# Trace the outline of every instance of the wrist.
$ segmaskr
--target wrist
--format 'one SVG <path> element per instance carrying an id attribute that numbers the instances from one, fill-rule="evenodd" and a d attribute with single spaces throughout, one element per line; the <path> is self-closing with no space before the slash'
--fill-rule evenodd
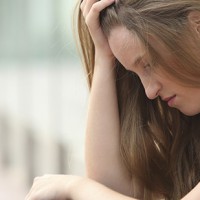
<path id="1" fill-rule="evenodd" d="M 80 195 L 81 197 L 82 195 L 83 186 L 84 188 L 88 183 L 86 182 L 88 182 L 87 178 L 75 176 L 73 176 L 72 180 L 69 185 L 68 188 L 68 195 L 66 196 L 70 197 L 68 198 L 72 200 L 76 199 L 79 199 Z"/>
<path id="2" fill-rule="evenodd" d="M 115 60 L 116 60 L 114 56 L 112 55 L 101 55 L 101 54 L 96 52 L 95 55 L 95 67 L 98 66 L 102 67 L 101 68 L 105 67 L 106 68 L 111 68 L 115 67 Z"/>

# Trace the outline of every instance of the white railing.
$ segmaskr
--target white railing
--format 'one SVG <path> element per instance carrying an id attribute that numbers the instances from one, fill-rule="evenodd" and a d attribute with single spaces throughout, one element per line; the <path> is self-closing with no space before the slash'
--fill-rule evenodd
<path id="1" fill-rule="evenodd" d="M 83 154 L 85 114 L 87 103 L 87 88 L 82 69 L 78 68 L 74 63 L 64 63 L 63 66 L 47 66 L 39 67 L 44 64 L 34 64 L 25 68 L 6 66 L 0 69 L 0 88 L 1 92 L 0 99 L 0 199 L 13 200 L 21 200 L 23 195 L 26 193 L 32 182 L 34 177 L 49 173 L 63 173 L 78 174 L 82 175 L 84 173 Z"/>

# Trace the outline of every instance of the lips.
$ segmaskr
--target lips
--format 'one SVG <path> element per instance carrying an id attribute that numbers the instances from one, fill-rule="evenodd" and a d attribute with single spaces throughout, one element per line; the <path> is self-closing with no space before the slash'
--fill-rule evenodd
<path id="1" fill-rule="evenodd" d="M 175 95 L 162 99 L 167 102 L 168 106 L 171 106 L 169 107 L 173 106 L 174 101 L 176 97 L 176 95 Z"/>

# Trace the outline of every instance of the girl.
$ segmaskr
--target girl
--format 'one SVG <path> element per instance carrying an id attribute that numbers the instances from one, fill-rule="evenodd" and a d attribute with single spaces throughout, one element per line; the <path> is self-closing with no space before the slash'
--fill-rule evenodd
<path id="1" fill-rule="evenodd" d="M 88 178 L 60 175 L 52 175 L 41 177 L 36 179 L 31 190 L 26 199 L 66 199 L 83 200 L 87 199 L 97 200 L 102 199 L 117 200 L 142 199 L 146 200 L 165 199 L 175 200 L 179 199 L 190 200 L 200 199 L 200 94 L 200 0 L 116 0 L 83 0 L 80 4 L 78 23 L 78 28 L 81 47 L 88 77 L 88 82 L 91 89 L 86 136 L 86 162 Z"/>

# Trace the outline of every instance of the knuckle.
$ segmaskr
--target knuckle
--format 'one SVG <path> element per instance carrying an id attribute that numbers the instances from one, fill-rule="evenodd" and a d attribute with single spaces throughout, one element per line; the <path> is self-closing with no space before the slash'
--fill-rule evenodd
<path id="1" fill-rule="evenodd" d="M 83 13 L 84 8 L 84 4 L 82 2 L 80 5 L 80 9 Z"/>
<path id="2" fill-rule="evenodd" d="M 93 4 L 91 8 L 91 12 L 96 13 L 94 12 L 99 12 L 99 8 L 98 4 Z"/>
<path id="3" fill-rule="evenodd" d="M 82 11 L 82 14 L 85 19 L 87 16 L 86 12 L 84 11 Z"/>
<path id="4" fill-rule="evenodd" d="M 88 27 L 90 24 L 90 17 L 88 16 L 85 17 L 85 22 L 87 25 Z"/>

